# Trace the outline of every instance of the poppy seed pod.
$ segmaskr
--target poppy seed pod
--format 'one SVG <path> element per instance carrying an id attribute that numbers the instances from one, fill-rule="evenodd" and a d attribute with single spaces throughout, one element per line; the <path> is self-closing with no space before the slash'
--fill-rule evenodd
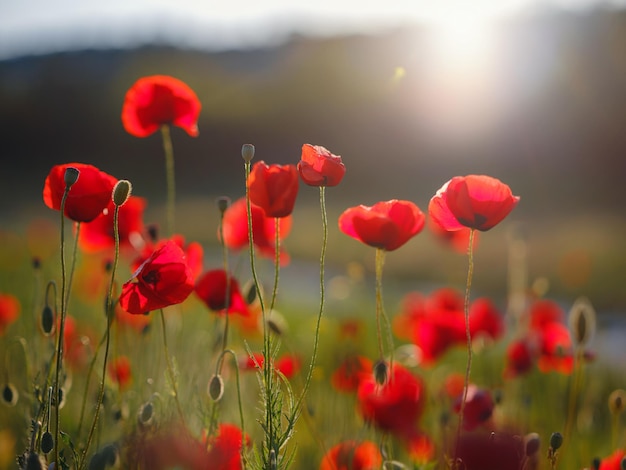
<path id="1" fill-rule="evenodd" d="M 208 394 L 210 398 L 214 401 L 218 401 L 222 398 L 224 391 L 224 383 L 221 375 L 217 374 L 212 376 L 209 382 L 208 387 Z"/>
<path id="2" fill-rule="evenodd" d="M 137 416 L 137 420 L 140 427 L 147 428 L 151 427 L 154 422 L 154 406 L 151 402 L 147 402 L 141 407 Z"/>
<path id="3" fill-rule="evenodd" d="M 617 389 L 612 392 L 609 396 L 608 403 L 609 409 L 612 414 L 617 415 L 623 412 L 626 405 L 626 392 L 622 389 Z"/>
<path id="4" fill-rule="evenodd" d="M 255 149 L 254 145 L 250 144 L 244 144 L 242 147 L 241 153 L 242 157 L 245 161 L 249 163 L 254 157 L 255 153 Z"/>
<path id="5" fill-rule="evenodd" d="M 596 315 L 593 307 L 587 298 L 582 297 L 575 301 L 569 313 L 568 320 L 572 339 L 576 347 L 583 348 L 589 343 L 595 331 L 595 319 Z"/>
<path id="6" fill-rule="evenodd" d="M 563 442 L 563 437 L 561 433 L 559 432 L 553 432 L 550 438 L 550 448 L 555 451 L 559 449 L 561 446 Z"/>
<path id="7" fill-rule="evenodd" d="M 73 167 L 68 167 L 65 169 L 64 176 L 64 180 L 66 187 L 70 187 L 77 182 L 80 174 L 80 172 L 77 168 Z"/>
<path id="8" fill-rule="evenodd" d="M 113 201 L 116 206 L 121 206 L 127 201 L 131 194 L 132 190 L 132 184 L 127 180 L 119 180 L 114 187 L 113 191 L 112 196 Z"/>
<path id="9" fill-rule="evenodd" d="M 222 197 L 218 197 L 216 201 L 218 209 L 222 214 L 226 211 L 231 204 L 231 200 L 229 197 L 225 196 L 220 196 Z"/>

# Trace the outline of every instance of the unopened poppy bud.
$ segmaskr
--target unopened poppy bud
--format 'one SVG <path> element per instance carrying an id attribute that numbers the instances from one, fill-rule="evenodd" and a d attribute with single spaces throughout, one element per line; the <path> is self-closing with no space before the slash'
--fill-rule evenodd
<path id="1" fill-rule="evenodd" d="M 267 318 L 266 322 L 267 326 L 271 332 L 279 336 L 283 335 L 288 329 L 287 323 L 284 317 L 280 313 L 275 310 L 272 310 Z"/>
<path id="2" fill-rule="evenodd" d="M 47 336 L 51 334 L 54 328 L 54 313 L 51 307 L 46 305 L 43 310 L 41 316 L 41 325 L 43 333 Z"/>
<path id="3" fill-rule="evenodd" d="M 525 452 L 527 457 L 531 457 L 537 453 L 540 447 L 540 439 L 538 433 L 530 433 L 525 436 Z"/>
<path id="4" fill-rule="evenodd" d="M 561 446 L 563 442 L 563 437 L 561 433 L 559 432 L 553 432 L 550 438 L 550 446 L 552 450 L 558 450 Z"/>
<path id="5" fill-rule="evenodd" d="M 373 370 L 374 375 L 376 383 L 383 386 L 386 382 L 388 377 L 388 365 L 384 360 L 380 360 L 375 363 Z"/>
<path id="6" fill-rule="evenodd" d="M 38 257 L 36 256 L 31 259 L 33 269 L 37 270 L 41 268 L 41 259 Z"/>
<path id="7" fill-rule="evenodd" d="M 608 403 L 609 409 L 612 414 L 619 414 L 623 412 L 626 405 L 626 392 L 622 389 L 617 389 L 612 392 L 609 396 Z"/>
<path id="8" fill-rule="evenodd" d="M 242 152 L 241 150 L 242 157 L 245 161 L 249 163 L 254 157 L 255 152 L 255 148 L 254 145 L 250 144 L 244 144 L 242 147 Z"/>
<path id="9" fill-rule="evenodd" d="M 45 431 L 42 436 L 41 443 L 41 450 L 43 453 L 48 454 L 54 447 L 54 439 L 52 435 L 49 431 Z"/>
<path id="10" fill-rule="evenodd" d="M 5 405 L 10 406 L 15 406 L 19 398 L 19 394 L 17 390 L 14 385 L 10 383 L 6 383 L 3 387 L 2 392 L 2 400 Z"/>
<path id="11" fill-rule="evenodd" d="M 231 204 L 231 199 L 226 196 L 222 196 L 217 198 L 217 206 L 219 211 L 223 214 L 228 208 Z"/>
<path id="12" fill-rule="evenodd" d="M 64 174 L 64 181 L 68 189 L 70 187 L 77 182 L 78 178 L 79 178 L 80 172 L 77 168 L 71 167 L 67 167 Z"/>
<path id="13" fill-rule="evenodd" d="M 592 469 L 595 470 L 599 470 L 601 463 L 601 459 L 597 457 L 592 460 Z"/>
<path id="14" fill-rule="evenodd" d="M 626 470 L 626 457 L 623 457 L 620 463 L 620 466 L 621 470 Z"/>
<path id="15" fill-rule="evenodd" d="M 209 382 L 208 389 L 208 394 L 212 400 L 217 402 L 222 398 L 224 391 L 224 383 L 221 375 L 217 374 L 212 376 Z"/>
<path id="16" fill-rule="evenodd" d="M 119 180 L 114 187 L 113 191 L 112 196 L 113 201 L 116 206 L 121 206 L 127 201 L 131 194 L 132 190 L 132 184 L 127 180 Z"/>
<path id="17" fill-rule="evenodd" d="M 143 427 L 147 427 L 151 426 L 153 421 L 154 415 L 154 408 L 152 402 L 146 402 L 140 409 L 138 415 L 138 424 Z"/>
<path id="18" fill-rule="evenodd" d="M 595 319 L 596 315 L 593 307 L 587 298 L 582 297 L 575 301 L 569 313 L 568 320 L 573 342 L 574 342 L 575 346 L 582 348 L 588 344 L 595 331 Z"/>
<path id="19" fill-rule="evenodd" d="M 158 226 L 155 224 L 151 224 L 147 226 L 147 231 L 150 241 L 154 242 L 158 241 Z"/>

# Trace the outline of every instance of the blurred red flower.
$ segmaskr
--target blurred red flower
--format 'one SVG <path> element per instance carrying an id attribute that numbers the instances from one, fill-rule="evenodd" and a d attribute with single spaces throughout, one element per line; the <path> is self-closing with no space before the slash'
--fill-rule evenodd
<path id="1" fill-rule="evenodd" d="M 172 77 L 163 75 L 154 75 L 141 78 L 135 82 L 126 94 L 122 110 L 122 122 L 126 131 L 135 137 L 146 137 L 157 131 L 162 125 L 172 125 L 180 127 L 193 137 L 198 135 L 197 121 L 201 109 L 201 105 L 194 91 L 182 81 Z"/>
<path id="2" fill-rule="evenodd" d="M 74 369 L 81 369 L 87 366 L 92 354 L 92 339 L 94 335 L 81 326 L 79 330 L 74 317 L 66 314 L 63 333 L 64 343 L 64 359 L 69 366 Z M 57 331 L 60 331 L 60 314 L 57 323 Z"/>
<path id="3" fill-rule="evenodd" d="M 425 216 L 417 206 L 410 201 L 396 200 L 380 202 L 370 207 L 362 205 L 349 208 L 340 215 L 338 223 L 341 231 L 367 245 L 391 251 L 400 247 L 421 231 L 425 223 Z"/>
<path id="4" fill-rule="evenodd" d="M 183 302 L 193 290 L 194 285 L 191 271 L 187 264 L 183 250 L 174 241 L 167 241 L 144 262 L 133 275 L 132 279 L 123 285 L 119 301 L 122 308 L 131 314 L 140 314 Z"/>
<path id="5" fill-rule="evenodd" d="M 371 374 L 373 366 L 372 361 L 368 358 L 361 356 L 355 355 L 347 357 L 331 375 L 331 384 L 337 391 L 344 392 L 354 392 L 358 389 L 360 382 Z"/>
<path id="6" fill-rule="evenodd" d="M 224 313 L 228 307 L 228 313 L 238 313 L 245 316 L 249 315 L 249 310 L 245 300 L 241 293 L 237 279 L 233 275 L 229 275 L 222 269 L 215 269 L 206 272 L 200 276 L 196 282 L 194 289 L 195 293 L 205 304 L 211 310 L 220 313 Z M 225 299 L 228 291 L 229 301 Z"/>
<path id="7" fill-rule="evenodd" d="M 289 379 L 299 372 L 301 367 L 301 362 L 299 358 L 291 354 L 285 354 L 274 361 L 274 369 L 282 373 L 285 377 Z M 265 360 L 263 353 L 253 353 L 252 356 L 248 355 L 239 361 L 239 365 L 242 370 L 250 371 L 259 369 L 263 367 Z"/>
<path id="8" fill-rule="evenodd" d="M 0 293 L 0 335 L 4 335 L 9 325 L 16 321 L 20 314 L 21 309 L 21 305 L 18 299 L 14 295 Z"/>
<path id="9" fill-rule="evenodd" d="M 622 449 L 617 449 L 614 453 L 607 457 L 601 460 L 599 470 L 621 470 L 624 468 L 622 464 L 623 459 L 626 457 L 626 452 Z"/>
<path id="10" fill-rule="evenodd" d="M 291 214 L 293 210 L 299 187 L 299 179 L 297 170 L 295 165 L 268 165 L 263 161 L 259 161 L 253 167 L 248 181 L 249 195 L 251 203 L 262 208 L 266 217 L 280 218 L 285 217 Z"/>
<path id="11" fill-rule="evenodd" d="M 495 178 L 483 175 L 469 175 L 462 177 L 454 177 L 442 186 L 433 197 L 429 204 L 429 213 L 434 222 L 445 230 L 458 230 L 466 227 L 483 231 L 491 229 L 505 218 L 517 204 L 520 198 L 513 195 L 509 186 Z"/>
<path id="12" fill-rule="evenodd" d="M 518 436 L 500 432 L 493 434 L 486 432 L 476 432 L 474 433 L 465 433 L 461 434 L 460 439 L 456 448 L 457 452 L 456 457 L 462 460 L 464 469 L 469 470 L 520 470 L 525 453 L 523 446 L 523 440 Z"/>
<path id="13" fill-rule="evenodd" d="M 209 438 L 208 443 L 209 447 L 207 465 L 204 469 L 221 470 L 242 470 L 241 453 L 242 442 L 245 442 L 245 447 L 251 447 L 251 442 L 250 437 L 246 435 L 243 438 L 241 429 L 234 425 L 226 423 L 219 424 L 217 435 Z"/>
<path id="14" fill-rule="evenodd" d="M 506 351 L 506 363 L 504 373 L 504 378 L 512 378 L 526 373 L 530 371 L 534 365 L 536 360 L 535 358 L 536 354 L 535 349 L 529 339 L 523 338 L 510 343 Z"/>
<path id="15" fill-rule="evenodd" d="M 423 365 L 430 365 L 450 348 L 457 345 L 466 345 L 466 337 L 464 313 L 464 299 L 458 291 L 448 288 L 443 288 L 433 291 L 428 297 L 416 292 L 411 292 L 405 295 L 400 312 L 393 318 L 393 330 L 398 337 L 411 340 L 418 346 L 422 354 Z M 473 337 L 483 335 L 495 340 L 501 337 L 504 331 L 504 323 L 501 315 L 495 306 L 488 298 L 478 298 L 470 305 L 469 314 L 470 329 Z"/>
<path id="16" fill-rule="evenodd" d="M 118 384 L 120 389 L 123 390 L 127 388 L 130 384 L 132 380 L 132 374 L 130 361 L 128 357 L 123 355 L 119 356 L 109 364 L 108 369 L 109 375 L 114 382 Z"/>
<path id="17" fill-rule="evenodd" d="M 382 464 L 382 457 L 377 445 L 370 441 L 366 441 L 358 442 L 350 440 L 339 443 L 332 447 L 324 456 L 320 465 L 320 470 L 378 470 Z"/>
<path id="18" fill-rule="evenodd" d="M 325 148 L 321 146 L 316 146 L 308 144 L 304 144 L 302 148 L 301 159 L 297 166 L 298 171 L 304 183 L 310 186 L 335 186 L 339 184 L 343 178 L 346 170 L 344 165 L 340 156 L 335 155 Z"/>
<path id="19" fill-rule="evenodd" d="M 467 431 L 471 431 L 482 425 L 490 423 L 494 407 L 494 403 L 491 395 L 488 390 L 478 388 L 475 384 L 469 384 L 463 414 L 463 429 Z M 454 409 L 456 413 L 460 413 L 461 405 L 463 393 L 455 400 Z"/>
<path id="20" fill-rule="evenodd" d="M 60 210 L 63 196 L 66 188 L 65 173 L 67 168 L 72 167 L 79 171 L 78 180 L 72 185 L 65 202 L 65 216 L 76 222 L 90 222 L 100 215 L 112 200 L 112 191 L 117 182 L 116 178 L 91 165 L 80 163 L 70 163 L 54 166 L 50 171 L 45 181 L 43 192 L 44 203 L 51 209 Z"/>
<path id="21" fill-rule="evenodd" d="M 401 437 L 410 435 L 417 428 L 418 422 L 424 410 L 427 401 L 423 381 L 399 364 L 395 363 L 389 374 L 388 379 L 384 385 L 378 384 L 372 372 L 361 380 L 357 392 L 358 408 L 364 419 L 382 430 Z"/>
<path id="22" fill-rule="evenodd" d="M 114 222 L 114 217 L 115 205 L 109 197 L 109 203 L 104 212 L 88 224 L 84 224 L 80 231 L 79 242 L 81 249 L 87 252 L 93 252 L 115 247 Z M 119 208 L 118 215 L 118 225 L 120 248 L 123 249 L 128 247 L 135 248 L 138 241 L 142 240 L 144 230 L 143 213 L 146 206 L 146 199 L 131 195 L 124 205 Z"/>
<path id="23" fill-rule="evenodd" d="M 231 205 L 224 213 L 223 226 L 223 230 L 224 242 L 227 247 L 233 250 L 239 250 L 243 248 L 247 248 L 249 243 L 248 232 L 248 220 L 246 202 L 245 198 L 240 198 Z M 251 211 L 253 238 L 254 245 L 257 247 L 261 255 L 274 258 L 275 254 L 275 218 L 267 217 L 262 208 L 251 204 Z M 292 219 L 291 215 L 279 219 L 279 235 L 282 240 L 287 237 L 291 229 Z M 287 263 L 289 258 L 286 252 L 281 252 L 281 263 Z"/>
<path id="24" fill-rule="evenodd" d="M 430 231 L 440 242 L 461 254 L 466 254 L 468 249 L 470 233 L 471 229 L 465 227 L 453 230 L 447 230 L 442 227 L 431 218 L 430 219 L 427 225 Z M 473 248 L 475 249 L 477 245 L 479 236 L 476 232 L 474 235 Z"/>

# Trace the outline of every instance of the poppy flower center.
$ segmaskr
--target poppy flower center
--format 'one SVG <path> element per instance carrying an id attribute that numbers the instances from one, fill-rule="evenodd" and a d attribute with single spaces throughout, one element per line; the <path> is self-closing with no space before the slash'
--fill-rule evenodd
<path id="1" fill-rule="evenodd" d="M 160 273 L 156 270 L 151 270 L 144 274 L 143 277 L 144 282 L 153 286 L 156 287 L 156 284 L 159 282 L 160 278 Z"/>

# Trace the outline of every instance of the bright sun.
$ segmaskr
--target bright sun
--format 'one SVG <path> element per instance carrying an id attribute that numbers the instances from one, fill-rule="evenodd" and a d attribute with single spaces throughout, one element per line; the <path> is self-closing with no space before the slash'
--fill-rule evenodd
<path id="1" fill-rule="evenodd" d="M 424 55 L 420 61 L 423 67 L 420 71 L 423 88 L 418 99 L 427 114 L 420 116 L 420 121 L 436 134 L 444 135 L 448 141 L 463 141 L 481 134 L 493 124 L 499 105 L 493 94 L 494 77 L 498 74 L 498 19 L 502 11 L 494 8 L 493 2 L 484 2 L 476 1 L 438 7 L 433 6 L 426 20 L 426 33 L 419 39 L 424 42 L 422 50 Z"/>

